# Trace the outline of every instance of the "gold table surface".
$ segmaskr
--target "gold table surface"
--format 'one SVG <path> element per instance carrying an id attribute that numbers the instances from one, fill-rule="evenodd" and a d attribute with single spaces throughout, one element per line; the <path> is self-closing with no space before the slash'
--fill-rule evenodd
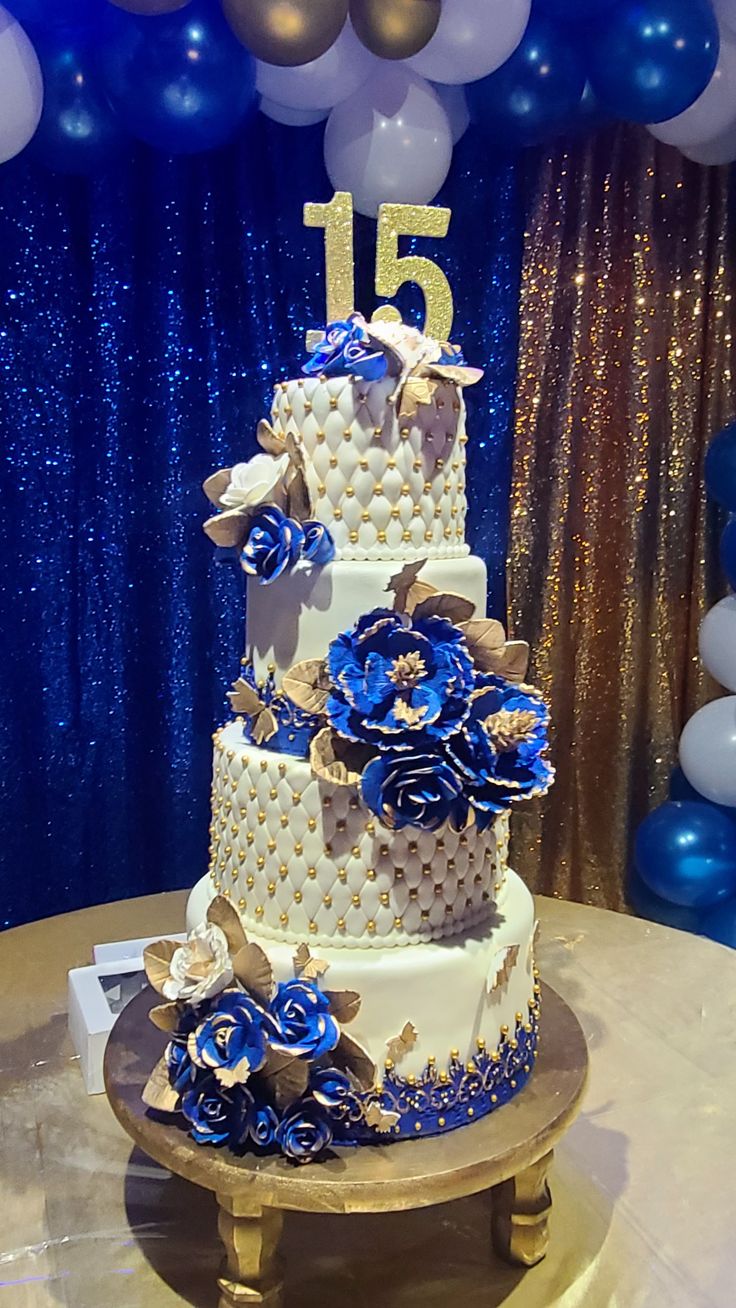
<path id="1" fill-rule="evenodd" d="M 511 1269 L 491 1254 L 487 1195 L 406 1213 L 342 1217 L 290 1213 L 283 1243 L 289 1269 L 286 1308 L 443 1308 L 451 1300 L 469 1308 L 709 1308 L 736 1304 L 736 1255 L 733 1237 L 736 1160 L 736 953 L 711 942 L 600 909 L 539 898 L 541 973 L 573 1008 L 583 1025 L 591 1059 L 590 1079 L 581 1114 L 555 1152 L 550 1251 L 545 1261 L 530 1271 Z M 165 1308 L 178 1303 L 213 1308 L 220 1253 L 213 1195 L 169 1174 L 131 1147 L 103 1096 L 86 1097 L 66 1029 L 66 971 L 90 961 L 92 944 L 180 929 L 186 896 L 180 892 L 93 908 L 4 933 L 0 952 L 0 1307 Z"/>

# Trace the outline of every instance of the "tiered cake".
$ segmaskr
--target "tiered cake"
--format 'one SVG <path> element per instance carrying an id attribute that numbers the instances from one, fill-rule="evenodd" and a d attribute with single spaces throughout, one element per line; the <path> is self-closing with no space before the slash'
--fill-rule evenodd
<path id="1" fill-rule="evenodd" d="M 318 1155 L 329 1141 L 360 1143 L 435 1133 L 465 1124 L 509 1099 L 524 1083 L 533 1065 L 538 1020 L 533 898 L 507 863 L 509 807 L 547 788 L 552 774 L 545 758 L 547 711 L 537 691 L 523 684 L 527 649 L 485 616 L 486 569 L 465 543 L 466 483 L 464 387 L 480 378 L 454 347 L 433 342 L 401 324 L 367 323 L 357 316 L 331 326 L 299 379 L 277 384 L 270 420 L 258 427 L 263 454 L 212 476 L 204 488 L 219 510 L 205 526 L 217 545 L 238 551 L 247 579 L 246 656 L 230 697 L 236 717 L 215 734 L 210 873 L 191 895 L 188 918 L 194 933 L 188 947 L 151 961 L 149 976 L 171 1003 L 159 1022 L 175 1032 L 167 1054 L 169 1081 L 197 1139 L 274 1148 L 302 1161 Z M 234 1018 L 232 996 L 259 1009 L 249 1035 Z M 247 1104 L 233 1115 L 238 1092 Z"/>

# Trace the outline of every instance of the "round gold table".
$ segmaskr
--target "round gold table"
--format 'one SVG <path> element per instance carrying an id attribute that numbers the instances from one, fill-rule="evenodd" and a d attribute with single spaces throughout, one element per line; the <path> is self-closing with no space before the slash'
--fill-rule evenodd
<path id="1" fill-rule="evenodd" d="M 546 1254 L 551 1200 L 547 1177 L 555 1146 L 577 1114 L 585 1087 L 588 1059 L 584 1034 L 572 1011 L 549 986 L 542 985 L 542 1039 L 532 1075 L 526 1087 L 511 1102 L 469 1127 L 434 1138 L 335 1150 L 324 1162 L 299 1168 L 280 1157 L 235 1156 L 229 1151 L 199 1147 L 174 1120 L 165 1122 L 148 1114 L 141 1098 L 142 1089 L 167 1040 L 147 1019 L 149 1009 L 159 998 L 149 989 L 140 994 L 121 1013 L 110 1036 L 105 1057 L 105 1085 L 112 1109 L 125 1131 L 148 1155 L 178 1175 L 216 1193 L 219 1209 L 218 1229 L 227 1255 L 219 1278 L 220 1308 L 256 1305 L 271 1308 L 281 1301 L 282 1271 L 278 1250 L 284 1210 L 314 1213 L 385 1213 L 428 1207 L 490 1189 L 492 1201 L 492 1235 L 495 1251 L 512 1264 L 535 1266 Z"/>

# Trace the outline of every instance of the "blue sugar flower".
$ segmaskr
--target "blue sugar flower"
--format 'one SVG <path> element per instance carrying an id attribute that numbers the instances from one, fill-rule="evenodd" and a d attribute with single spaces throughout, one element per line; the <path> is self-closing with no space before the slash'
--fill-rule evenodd
<path id="1" fill-rule="evenodd" d="M 269 584 L 294 567 L 300 557 L 305 538 L 304 530 L 300 524 L 287 516 L 276 505 L 268 505 L 258 510 L 251 519 L 248 537 L 241 553 L 241 563 L 246 574 L 259 577 L 261 584 Z"/>
<path id="2" fill-rule="evenodd" d="M 325 375 L 329 376 L 356 375 L 367 381 L 381 379 L 387 373 L 387 359 L 382 351 L 376 351 L 370 342 L 366 329 L 357 318 L 335 321 L 327 326 L 324 336 L 308 361 L 303 365 L 302 372 L 308 375 Z"/>
<path id="3" fill-rule="evenodd" d="M 378 609 L 360 618 L 353 630 L 340 634 L 329 646 L 327 661 L 333 687 L 325 709 L 331 725 L 341 736 L 387 749 L 432 748 L 435 742 L 455 732 L 465 718 L 474 681 L 473 668 L 463 632 L 444 618 L 433 616 L 414 619 L 390 610 Z"/>
<path id="4" fill-rule="evenodd" d="M 243 1086 L 235 1086 L 229 1089 L 223 1088 L 214 1077 L 206 1075 L 197 1080 L 191 1088 L 184 1093 L 181 1106 L 183 1115 L 190 1124 L 190 1133 L 198 1144 L 220 1145 L 225 1144 L 235 1147 L 242 1144 L 246 1138 L 253 1101 L 249 1091 Z"/>
<path id="5" fill-rule="evenodd" d="M 271 1048 L 313 1061 L 336 1048 L 340 1035 L 338 1024 L 330 1012 L 329 1000 L 316 984 L 302 980 L 293 980 L 279 984 L 270 1006 L 270 1012 L 277 1028 L 276 1033 L 270 1037 Z"/>
<path id="6" fill-rule="evenodd" d="M 335 553 L 335 548 L 333 539 L 327 528 L 322 522 L 315 520 L 303 522 L 304 540 L 302 551 L 302 557 L 308 561 L 321 566 L 333 560 Z"/>
<path id="7" fill-rule="evenodd" d="M 466 823 L 468 805 L 463 795 L 463 782 L 454 769 L 438 755 L 409 751 L 381 753 L 366 766 L 361 779 L 361 792 L 365 803 L 389 829 L 398 830 L 410 825 L 432 832 L 451 818 L 456 829 L 461 829 Z"/>
<path id="8" fill-rule="evenodd" d="M 164 1055 L 168 1071 L 169 1081 L 173 1089 L 181 1096 L 194 1081 L 197 1075 L 197 1070 L 190 1057 L 185 1043 L 175 1037 L 169 1043 L 166 1047 Z"/>
<path id="9" fill-rule="evenodd" d="M 549 712 L 539 693 L 529 688 L 513 684 L 498 676 L 480 675 L 471 698 L 469 714 L 462 728 L 445 743 L 446 757 L 460 774 L 468 798 L 476 811 L 481 828 L 516 801 L 544 793 L 553 779 L 553 769 L 544 755 L 548 744 Z"/>
<path id="10" fill-rule="evenodd" d="M 466 361 L 462 349 L 447 342 L 442 342 L 440 357 L 437 362 L 441 365 L 446 366 L 466 366 Z"/>
<path id="11" fill-rule="evenodd" d="M 337 1069 L 331 1068 L 318 1068 L 312 1072 L 310 1079 L 310 1092 L 316 1102 L 326 1109 L 339 1112 L 344 1111 L 349 1102 L 357 1098 L 347 1077 Z"/>
<path id="12" fill-rule="evenodd" d="M 308 1163 L 315 1160 L 330 1145 L 332 1138 L 332 1130 L 320 1106 L 313 1099 L 305 1098 L 295 1103 L 280 1122 L 276 1132 L 276 1141 L 285 1155 L 297 1163 Z"/>
<path id="13" fill-rule="evenodd" d="M 262 1148 L 267 1148 L 274 1142 L 279 1119 L 273 1109 L 267 1104 L 254 1105 L 248 1119 L 248 1136 L 255 1145 Z"/>
<path id="14" fill-rule="evenodd" d="M 228 990 L 217 997 L 216 1005 L 188 1038 L 188 1053 L 198 1067 L 212 1072 L 216 1078 L 224 1087 L 246 1082 L 249 1076 L 263 1065 L 267 1050 L 267 1028 L 273 1028 L 266 1013 L 247 995 L 238 990 Z"/>

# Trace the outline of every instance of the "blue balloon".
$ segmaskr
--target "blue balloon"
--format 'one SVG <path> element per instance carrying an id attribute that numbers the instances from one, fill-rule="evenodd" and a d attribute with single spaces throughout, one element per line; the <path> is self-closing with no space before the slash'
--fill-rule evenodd
<path id="1" fill-rule="evenodd" d="M 715 803 L 703 796 L 694 788 L 678 765 L 672 771 L 669 783 L 669 799 L 677 801 L 690 801 L 702 804 L 721 813 L 732 821 L 736 822 L 736 807 Z"/>
<path id="2" fill-rule="evenodd" d="M 153 146 L 172 153 L 192 153 L 215 147 L 229 141 L 255 102 L 255 61 L 234 35 L 215 0 L 195 0 L 185 8 L 166 15 L 142 17 L 111 7 L 99 53 L 103 84 L 122 122 L 132 134 Z"/>
<path id="3" fill-rule="evenodd" d="M 720 504 L 732 512 L 736 512 L 736 423 L 732 423 L 710 441 L 705 458 L 705 483 L 708 494 Z"/>
<path id="4" fill-rule="evenodd" d="M 635 838 L 635 864 L 640 877 L 653 893 L 663 899 L 688 908 L 705 908 L 736 894 L 736 824 L 716 808 L 691 801 L 668 801 L 653 811 L 640 825 Z"/>
<path id="5" fill-rule="evenodd" d="M 687 908 L 662 899 L 658 895 L 653 894 L 637 874 L 632 872 L 627 887 L 627 901 L 638 916 L 675 928 L 696 933 L 700 932 L 704 912 L 691 908 Z"/>
<path id="6" fill-rule="evenodd" d="M 538 12 L 546 14 L 557 20 L 574 22 L 576 26 L 591 21 L 612 8 L 620 0 L 535 0 L 535 8 Z"/>
<path id="7" fill-rule="evenodd" d="M 52 170 L 65 173 L 89 173 L 114 160 L 130 140 L 99 84 L 94 49 L 83 40 L 63 33 L 52 32 L 35 42 L 44 81 L 44 100 L 42 116 L 30 147 L 32 154 Z"/>
<path id="8" fill-rule="evenodd" d="M 527 146 L 539 143 L 555 135 L 574 115 L 583 95 L 585 76 L 581 55 L 576 45 L 549 18 L 533 14 L 519 46 L 501 68 L 489 76 L 469 84 L 465 88 L 471 115 L 482 131 L 500 146 Z"/>
<path id="9" fill-rule="evenodd" d="M 681 113 L 699 97 L 711 80 L 719 54 L 719 31 L 710 0 L 624 0 L 584 34 L 589 79 L 600 101 L 620 118 L 645 123 L 661 122 Z"/>
<path id="10" fill-rule="evenodd" d="M 720 545 L 720 556 L 721 564 L 730 586 L 736 591 L 736 519 L 732 519 L 726 525 L 721 536 Z"/>
<path id="11" fill-rule="evenodd" d="M 35 25 L 40 33 L 59 28 L 79 29 L 95 22 L 99 16 L 101 8 L 101 0 L 8 0 L 5 6 L 22 25 Z"/>
<path id="12" fill-rule="evenodd" d="M 702 933 L 712 939 L 736 949 L 736 899 L 732 899 L 710 910 L 702 916 Z"/>

